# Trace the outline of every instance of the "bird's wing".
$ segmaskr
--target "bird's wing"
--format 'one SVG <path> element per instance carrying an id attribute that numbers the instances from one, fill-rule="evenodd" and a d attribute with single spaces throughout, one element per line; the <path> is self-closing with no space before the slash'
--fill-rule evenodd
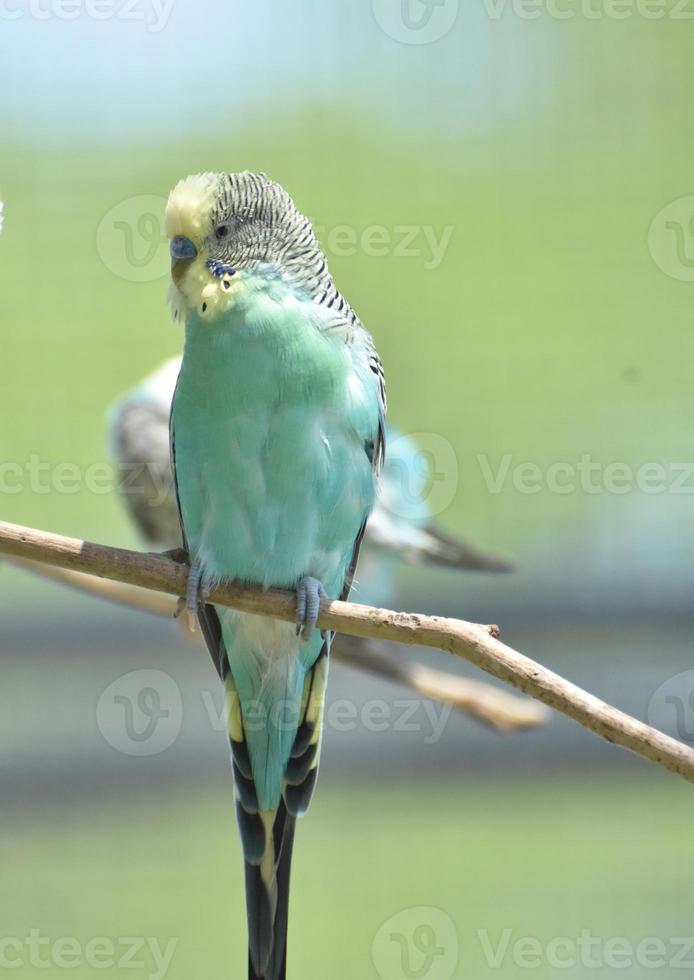
<path id="1" fill-rule="evenodd" d="M 349 322 L 350 329 L 346 334 L 346 343 L 350 346 L 350 350 L 357 372 L 365 364 L 368 370 L 366 375 L 372 380 L 372 388 L 376 405 L 376 422 L 366 435 L 364 447 L 375 475 L 379 475 L 383 466 L 386 448 L 386 426 L 385 419 L 387 404 L 384 370 L 380 358 L 370 335 L 359 321 Z M 369 514 L 366 514 L 355 539 L 352 555 L 346 573 L 340 598 L 344 601 L 348 598 L 351 588 L 363 538 L 368 524 Z"/>
<path id="2" fill-rule="evenodd" d="M 110 412 L 108 419 L 111 449 L 117 463 L 120 493 L 139 531 L 150 546 L 161 549 L 172 549 L 180 546 L 180 535 L 174 502 L 171 493 L 171 473 L 168 420 L 168 406 L 141 399 L 133 392 L 119 401 Z"/>
<path id="3" fill-rule="evenodd" d="M 394 557 L 401 562 L 449 568 L 453 570 L 473 570 L 483 572 L 507 572 L 513 570 L 513 564 L 498 556 L 485 552 L 458 536 L 449 532 L 429 518 L 424 522 L 411 520 L 391 512 L 383 500 L 379 500 L 369 519 L 366 531 L 366 544 L 375 552 Z"/>
<path id="4" fill-rule="evenodd" d="M 483 572 L 511 572 L 514 568 L 513 563 L 499 556 L 485 552 L 441 527 L 434 521 L 420 529 L 422 536 L 421 546 L 418 550 L 417 560 L 429 564 L 446 567 L 456 570 L 468 569 Z"/>
<path id="5" fill-rule="evenodd" d="M 377 474 L 381 471 L 385 459 L 386 443 L 386 425 L 385 420 L 387 409 L 387 401 L 384 369 L 381 361 L 372 339 L 362 326 L 361 335 L 369 369 L 378 383 L 376 388 L 378 411 L 378 426 L 375 436 L 372 457 L 372 465 Z"/>

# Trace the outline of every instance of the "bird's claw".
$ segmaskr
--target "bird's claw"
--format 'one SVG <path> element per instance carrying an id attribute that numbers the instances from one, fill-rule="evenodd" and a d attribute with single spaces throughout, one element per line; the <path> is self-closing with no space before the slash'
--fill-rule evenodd
<path id="1" fill-rule="evenodd" d="M 189 630 L 194 633 L 198 626 L 198 609 L 199 603 L 207 598 L 208 593 L 202 583 L 202 564 L 199 558 L 196 558 L 191 567 L 188 575 L 185 602 L 185 609 L 187 617 Z"/>
<path id="2" fill-rule="evenodd" d="M 316 625 L 320 609 L 320 600 L 328 597 L 320 581 L 310 576 L 305 576 L 298 584 L 296 590 L 296 619 L 297 623 L 296 632 L 306 643 L 310 640 Z"/>

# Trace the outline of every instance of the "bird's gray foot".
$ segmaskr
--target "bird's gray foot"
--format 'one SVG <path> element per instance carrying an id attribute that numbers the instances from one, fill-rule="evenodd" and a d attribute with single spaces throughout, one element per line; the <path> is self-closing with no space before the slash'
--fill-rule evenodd
<path id="1" fill-rule="evenodd" d="M 299 583 L 296 589 L 296 600 L 297 633 L 306 643 L 310 640 L 318 618 L 321 599 L 328 597 L 320 581 L 310 576 L 306 576 Z"/>
<path id="2" fill-rule="evenodd" d="M 196 558 L 191 567 L 188 576 L 185 603 L 185 607 L 190 631 L 195 633 L 198 623 L 198 607 L 199 603 L 207 598 L 208 593 L 202 584 L 202 565 L 200 559 Z"/>

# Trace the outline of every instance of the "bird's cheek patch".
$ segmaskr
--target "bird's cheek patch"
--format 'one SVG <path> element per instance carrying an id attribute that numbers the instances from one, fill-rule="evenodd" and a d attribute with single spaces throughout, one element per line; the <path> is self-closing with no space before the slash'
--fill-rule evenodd
<path id="1" fill-rule="evenodd" d="M 176 307 L 184 320 L 190 312 L 195 311 L 200 318 L 211 320 L 228 311 L 236 304 L 239 296 L 239 290 L 243 291 L 242 281 L 243 277 L 237 274 L 237 270 L 230 265 L 217 260 L 205 260 L 200 256 L 184 262 L 177 261 L 172 264 L 172 289 L 178 299 Z"/>
<path id="2" fill-rule="evenodd" d="M 197 312 L 202 318 L 213 318 L 228 311 L 235 304 L 237 296 L 236 284 L 228 276 L 208 283 L 201 289 Z"/>

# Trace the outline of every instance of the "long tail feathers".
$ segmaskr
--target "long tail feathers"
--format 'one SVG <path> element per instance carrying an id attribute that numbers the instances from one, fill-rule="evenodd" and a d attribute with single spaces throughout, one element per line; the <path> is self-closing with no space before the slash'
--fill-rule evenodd
<path id="1" fill-rule="evenodd" d="M 245 855 L 245 873 L 248 928 L 248 980 L 285 980 L 286 972 L 288 916 L 290 873 L 296 819 L 288 813 L 283 801 L 277 811 L 258 814 L 267 832 L 264 850 L 257 864 Z M 240 826 L 244 818 L 239 814 Z M 237 812 L 243 808 L 237 803 Z"/>
<path id="2" fill-rule="evenodd" d="M 227 724 L 232 754 L 237 816 L 244 852 L 249 949 L 248 964 L 248 980 L 285 980 L 286 972 L 289 888 L 292 852 L 296 820 L 308 807 L 317 776 L 324 695 L 327 678 L 329 640 L 326 640 L 313 667 L 306 676 L 301 708 L 300 722 L 287 768 L 281 801 L 276 811 L 260 811 L 243 725 L 241 709 L 231 672 L 227 670 L 225 678 Z"/>

